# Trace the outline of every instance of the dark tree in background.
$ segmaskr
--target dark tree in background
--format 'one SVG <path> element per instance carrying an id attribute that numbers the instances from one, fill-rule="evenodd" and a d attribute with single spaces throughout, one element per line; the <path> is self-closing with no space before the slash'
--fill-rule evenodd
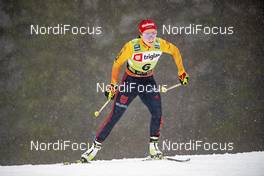
<path id="1" fill-rule="evenodd" d="M 99 125 L 110 110 L 110 106 L 103 112 L 101 117 L 97 119 L 92 118 L 94 111 L 104 103 L 105 99 L 102 92 L 96 93 L 96 82 L 109 83 L 112 63 L 124 43 L 138 36 L 137 25 L 141 19 L 148 18 L 154 19 L 159 27 L 159 36 L 177 45 L 182 54 L 185 67 L 191 78 L 188 86 L 175 89 L 162 96 L 164 123 L 161 140 L 167 139 L 173 142 L 187 142 L 191 140 L 202 140 L 208 142 L 234 142 L 234 149 L 231 153 L 263 150 L 264 146 L 263 93 L 264 88 L 263 75 L 263 1 L 201 0 L 158 0 L 154 1 L 102 0 L 42 0 L 11 0 L 9 1 L 0 1 L 0 152 L 0 164 L 47 163 L 79 158 L 81 151 L 30 151 L 30 141 L 55 142 L 59 139 L 77 142 L 91 142 Z M 144 157 L 148 151 L 149 125 L 150 115 L 145 106 L 136 98 L 105 142 L 102 151 L 98 154 L 98 159 L 106 159 L 130 157 Z M 30 35 L 30 24 L 44 26 L 54 26 L 58 24 L 69 24 L 73 26 L 102 26 L 102 35 Z M 175 26 L 186 26 L 190 24 L 199 24 L 211 26 L 234 26 L 234 35 L 174 35 L 162 34 L 162 25 L 170 25 Z M 171 57 L 164 54 L 161 58 L 155 72 L 158 83 L 171 85 L 177 83 L 177 69 Z M 165 151 L 167 155 L 184 154 L 223 153 L 227 151 L 186 151 Z"/>

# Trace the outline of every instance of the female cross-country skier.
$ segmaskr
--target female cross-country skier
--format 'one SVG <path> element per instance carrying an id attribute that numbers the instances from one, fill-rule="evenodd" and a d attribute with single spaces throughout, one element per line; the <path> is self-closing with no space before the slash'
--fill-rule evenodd
<path id="1" fill-rule="evenodd" d="M 160 129 L 162 121 L 162 110 L 160 92 L 155 91 L 156 83 L 153 76 L 153 71 L 163 51 L 164 52 L 173 56 L 176 65 L 178 69 L 178 76 L 181 84 L 185 85 L 188 83 L 189 77 L 185 71 L 180 53 L 177 47 L 169 42 L 157 37 L 157 26 L 153 21 L 148 19 L 149 20 L 142 20 L 138 27 L 140 33 L 139 37 L 126 43 L 116 58 L 112 67 L 111 88 L 106 91 L 107 100 L 114 99 L 112 110 L 111 112 L 101 125 L 97 132 L 96 137 L 91 148 L 81 155 L 81 162 L 88 162 L 94 159 L 97 153 L 101 148 L 102 143 L 110 133 L 114 126 L 116 124 L 135 97 L 139 96 L 142 101 L 147 107 L 151 114 L 150 129 L 149 155 L 153 158 L 162 158 L 162 153 L 158 147 L 158 141 L 160 134 Z M 132 86 L 124 91 L 119 90 L 117 85 L 121 67 L 126 62 L 126 70 L 122 80 L 121 84 L 132 85 Z M 144 91 L 141 87 L 146 88 Z M 150 85 L 153 89 L 149 89 Z"/>

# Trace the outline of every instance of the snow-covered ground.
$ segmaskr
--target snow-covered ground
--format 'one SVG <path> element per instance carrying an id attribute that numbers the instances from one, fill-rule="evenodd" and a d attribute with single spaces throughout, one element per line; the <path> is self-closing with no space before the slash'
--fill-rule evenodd
<path id="1" fill-rule="evenodd" d="M 90 164 L 82 164 L 64 165 L 60 163 L 59 164 L 37 165 L 26 165 L 4 166 L 0 166 L 0 175 L 3 176 L 90 176 L 149 176 L 147 175 L 154 176 L 264 176 L 264 152 L 251 152 L 249 153 L 228 154 L 218 155 L 202 155 L 182 156 L 178 156 L 175 158 L 188 157 L 192 158 L 190 162 L 183 163 L 163 160 L 161 161 L 142 161 L 142 159 L 125 159 L 106 161 L 95 161 Z"/>

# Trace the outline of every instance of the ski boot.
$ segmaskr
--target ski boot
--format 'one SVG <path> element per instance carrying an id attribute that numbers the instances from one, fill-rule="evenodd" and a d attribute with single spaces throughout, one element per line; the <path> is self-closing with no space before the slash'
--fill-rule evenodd
<path id="1" fill-rule="evenodd" d="M 93 160 L 97 153 L 101 148 L 101 143 L 100 143 L 96 141 L 95 140 L 91 148 L 89 148 L 86 152 L 81 155 L 81 162 L 83 163 L 87 163 L 92 160 Z"/>
<path id="2" fill-rule="evenodd" d="M 149 150 L 150 157 L 153 159 L 162 159 L 163 157 L 163 153 L 159 150 L 158 145 L 158 137 L 150 137 Z"/>

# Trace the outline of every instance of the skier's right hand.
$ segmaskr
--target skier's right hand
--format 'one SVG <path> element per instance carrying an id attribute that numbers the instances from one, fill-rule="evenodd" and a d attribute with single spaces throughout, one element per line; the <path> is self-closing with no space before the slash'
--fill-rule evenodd
<path id="1" fill-rule="evenodd" d="M 118 86 L 113 84 L 112 85 L 111 83 L 110 88 L 108 88 L 105 92 L 105 96 L 106 96 L 108 100 L 113 100 L 117 90 Z"/>
<path id="2" fill-rule="evenodd" d="M 185 71 L 183 74 L 179 76 L 179 80 L 182 85 L 187 85 L 189 80 L 189 76 Z"/>

